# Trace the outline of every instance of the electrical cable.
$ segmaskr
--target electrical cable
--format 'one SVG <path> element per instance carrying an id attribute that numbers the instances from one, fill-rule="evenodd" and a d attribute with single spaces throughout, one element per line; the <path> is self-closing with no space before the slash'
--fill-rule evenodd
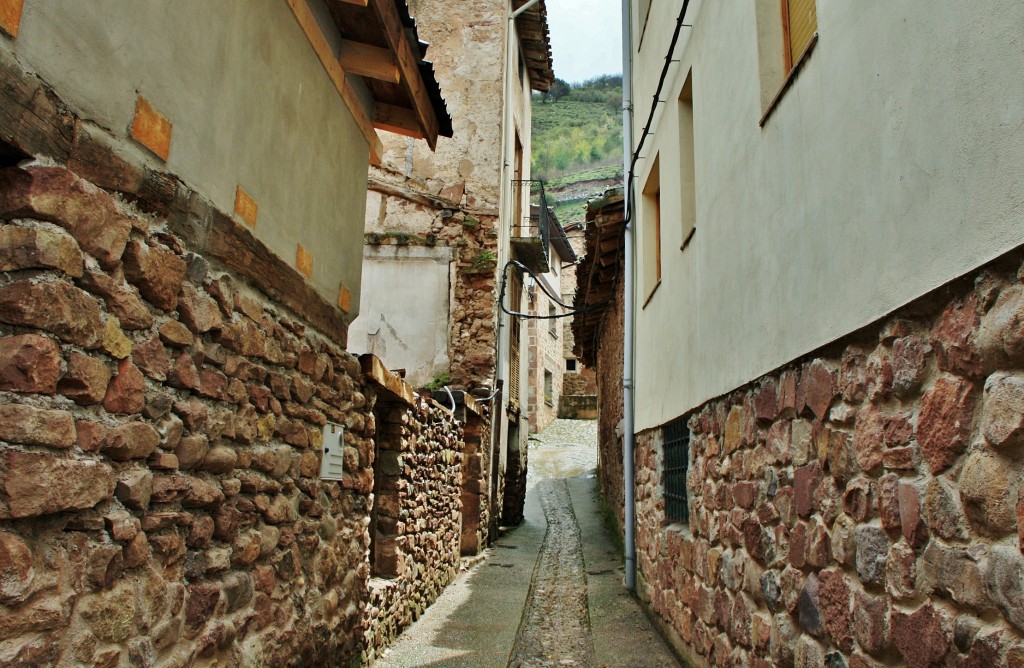
<path id="1" fill-rule="evenodd" d="M 539 320 L 551 320 L 569 317 L 601 308 L 607 304 L 607 300 L 581 309 L 576 309 L 572 306 L 561 301 L 558 296 L 552 293 L 538 275 L 520 262 L 515 260 L 510 260 L 504 267 L 502 271 L 502 277 L 498 303 L 502 311 L 508 315 L 524 319 Z M 505 307 L 504 300 L 508 282 L 508 269 L 513 265 L 536 280 L 541 289 L 547 297 L 557 304 L 569 310 L 565 313 L 553 315 L 538 315 L 513 311 Z"/>

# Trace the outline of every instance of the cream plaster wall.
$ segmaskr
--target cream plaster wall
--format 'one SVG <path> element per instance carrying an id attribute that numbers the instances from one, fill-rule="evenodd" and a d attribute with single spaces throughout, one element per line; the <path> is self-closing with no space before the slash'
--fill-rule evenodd
<path id="1" fill-rule="evenodd" d="M 817 0 L 819 42 L 763 128 L 755 1 L 777 4 L 777 0 L 692 1 L 684 29 L 654 130 L 638 167 L 637 193 L 655 156 L 659 154 L 662 185 L 662 283 L 646 306 L 638 311 L 636 347 L 637 431 L 656 426 L 873 320 L 1024 242 L 1024 4 L 1016 0 L 983 0 L 960 3 Z M 681 1 L 652 3 L 651 14 L 635 63 L 635 134 L 639 139 Z M 690 246 L 681 252 L 678 98 L 685 76 L 692 69 L 697 227 Z M 643 220 L 638 221 L 637 248 L 644 249 Z M 638 306 L 647 297 L 637 289 Z"/>
<path id="2" fill-rule="evenodd" d="M 59 95 L 79 112 L 120 136 L 127 136 L 137 96 L 141 94 L 173 122 L 173 138 L 166 166 L 150 155 L 149 159 L 157 168 L 169 170 L 225 211 L 233 211 L 236 185 L 240 185 L 258 202 L 259 218 L 254 234 L 293 266 L 298 242 L 314 255 L 312 283 L 327 300 L 336 304 L 340 281 L 353 292 L 353 318 L 358 309 L 368 146 L 284 0 L 187 0 L 136 2 L 117 0 L 26 0 L 18 38 L 11 44 L 20 62 L 55 87 Z"/>
<path id="3" fill-rule="evenodd" d="M 451 306 L 453 249 L 446 247 L 433 247 L 384 245 L 364 247 L 364 283 L 374 288 L 363 295 L 363 311 L 349 329 L 350 348 L 355 351 L 374 353 L 393 369 L 405 369 L 405 381 L 418 389 L 449 369 L 449 314 Z M 397 301 L 403 308 L 394 308 Z"/>

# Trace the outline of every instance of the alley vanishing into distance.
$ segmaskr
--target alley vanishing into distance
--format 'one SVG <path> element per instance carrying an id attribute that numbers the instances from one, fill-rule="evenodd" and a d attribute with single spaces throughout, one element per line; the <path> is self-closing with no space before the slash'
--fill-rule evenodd
<path id="1" fill-rule="evenodd" d="M 621 548 L 607 531 L 597 500 L 595 468 L 597 464 L 597 422 L 579 420 L 557 420 L 541 433 L 531 437 L 528 491 L 524 523 L 506 533 L 468 568 L 374 665 L 383 668 L 411 668 L 415 666 L 458 668 L 577 666 L 654 668 L 680 666 L 636 602 L 624 589 Z"/>

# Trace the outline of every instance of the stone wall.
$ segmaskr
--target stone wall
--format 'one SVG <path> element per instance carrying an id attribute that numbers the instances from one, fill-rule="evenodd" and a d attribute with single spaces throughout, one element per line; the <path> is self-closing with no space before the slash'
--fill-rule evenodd
<path id="1" fill-rule="evenodd" d="M 338 664 L 358 655 L 369 574 L 367 529 L 373 480 L 374 390 L 365 384 L 357 361 L 336 342 L 199 253 L 172 229 L 194 229 L 216 212 L 178 182 L 168 179 L 176 223 L 141 213 L 62 167 L 34 165 L 0 171 L 0 338 L 0 663 L 7 665 L 190 665 L 200 659 L 234 665 Z M 340 483 L 319 480 L 322 427 L 329 421 L 345 425 L 344 480 Z M 219 229 L 231 229 L 231 221 L 219 213 Z"/>
<path id="2" fill-rule="evenodd" d="M 802 360 L 705 405 L 690 416 L 689 525 L 665 525 L 660 428 L 637 436 L 638 551 L 642 594 L 691 655 L 712 665 L 909 666 L 1024 666 L 1024 494 L 1020 493 L 1024 466 L 1024 271 L 1019 250 Z"/>
<path id="3" fill-rule="evenodd" d="M 461 430 L 453 413 L 430 400 L 417 397 L 411 406 L 403 402 L 381 401 L 377 408 L 379 431 L 375 486 L 375 503 L 371 523 L 372 575 L 365 636 L 366 650 L 364 658 L 370 661 L 429 606 L 459 572 L 462 516 L 461 512 L 463 439 Z"/>
<path id="4" fill-rule="evenodd" d="M 596 381 L 599 411 L 598 442 L 598 474 L 602 496 L 615 515 L 620 529 L 624 526 L 624 485 L 621 430 L 624 413 L 623 376 L 624 352 L 623 347 L 624 319 L 623 288 L 621 283 L 614 288 L 614 297 L 608 309 L 602 316 L 600 342 L 597 347 Z"/>

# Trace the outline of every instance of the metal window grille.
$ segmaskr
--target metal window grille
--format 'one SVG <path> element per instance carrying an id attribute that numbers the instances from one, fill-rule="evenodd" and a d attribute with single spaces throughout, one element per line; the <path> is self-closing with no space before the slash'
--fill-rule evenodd
<path id="1" fill-rule="evenodd" d="M 688 469 L 690 432 L 685 418 L 679 418 L 663 426 L 664 453 L 665 461 L 664 471 L 665 483 L 666 517 L 669 522 L 689 523 L 689 511 L 686 482 Z"/>

